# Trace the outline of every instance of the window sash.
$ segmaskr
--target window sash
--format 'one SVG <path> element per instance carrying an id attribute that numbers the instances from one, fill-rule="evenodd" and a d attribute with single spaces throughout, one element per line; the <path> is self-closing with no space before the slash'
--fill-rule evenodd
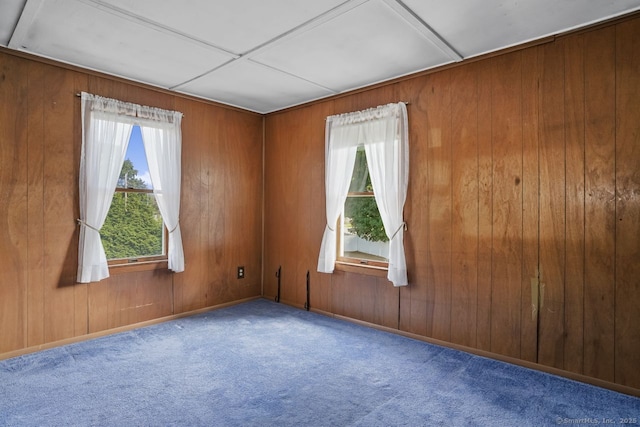
<path id="1" fill-rule="evenodd" d="M 343 211 L 339 217 L 336 225 L 337 241 L 336 249 L 337 247 L 336 262 L 366 267 L 388 268 L 388 257 L 386 261 L 360 257 L 346 256 L 344 254 L 344 243 L 343 239 L 344 235 L 344 219 L 345 215 L 343 206 Z M 375 195 L 374 192 L 349 192 L 345 201 L 345 205 L 349 198 L 371 198 L 375 199 Z"/>

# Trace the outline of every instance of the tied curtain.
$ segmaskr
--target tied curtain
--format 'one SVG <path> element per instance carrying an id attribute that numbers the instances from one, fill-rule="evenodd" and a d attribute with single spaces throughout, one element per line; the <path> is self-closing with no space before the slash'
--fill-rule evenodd
<path id="1" fill-rule="evenodd" d="M 169 231 L 168 248 L 168 268 L 175 272 L 184 272 L 184 256 L 181 233 L 179 222 L 181 171 L 181 124 L 182 114 L 178 112 L 172 112 L 156 109 L 148 109 L 141 113 L 153 120 L 145 124 L 140 125 L 151 178 L 157 203 L 164 222 Z"/>
<path id="2" fill-rule="evenodd" d="M 79 182 L 80 219 L 79 258 L 77 281 L 83 283 L 98 281 L 109 276 L 107 260 L 99 233 L 108 213 L 123 163 L 135 117 L 135 106 L 114 100 L 94 96 L 83 92 L 81 95 L 82 141 Z"/>
<path id="3" fill-rule="evenodd" d="M 179 226 L 181 151 L 181 113 L 151 108 L 81 92 L 82 143 L 79 181 L 80 229 L 77 282 L 82 283 L 96 282 L 109 277 L 108 264 L 100 236 L 100 232 L 109 210 L 123 163 L 132 129 L 135 123 L 140 125 L 154 191 L 163 220 L 170 231 L 168 252 L 169 268 L 176 272 L 184 271 L 184 257 Z"/>
<path id="4" fill-rule="evenodd" d="M 407 194 L 409 163 L 408 134 L 408 121 L 405 103 L 396 103 L 357 112 L 327 117 L 325 133 L 325 160 L 326 226 L 321 246 L 318 264 L 318 272 L 333 273 L 337 255 L 337 240 L 336 231 L 334 227 L 341 213 L 347 196 L 356 156 L 357 147 L 363 144 L 376 200 L 389 243 L 388 279 L 396 286 L 404 286 L 408 284 L 405 252 L 404 251 L 404 231 L 403 210 Z"/>

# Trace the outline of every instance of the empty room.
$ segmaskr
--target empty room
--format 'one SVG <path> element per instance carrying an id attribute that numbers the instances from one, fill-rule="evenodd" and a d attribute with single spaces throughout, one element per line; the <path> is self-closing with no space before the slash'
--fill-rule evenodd
<path id="1" fill-rule="evenodd" d="M 181 2 L 140 0 L 13 0 L 0 2 L 0 426 L 364 426 L 632 424 L 640 423 L 640 0 L 454 0 L 446 2 L 411 0 L 220 0 Z"/>

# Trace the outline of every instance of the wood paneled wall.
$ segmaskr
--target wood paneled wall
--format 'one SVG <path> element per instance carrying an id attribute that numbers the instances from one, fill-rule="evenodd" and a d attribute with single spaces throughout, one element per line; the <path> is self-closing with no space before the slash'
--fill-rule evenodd
<path id="1" fill-rule="evenodd" d="M 119 80 L 18 56 L 2 49 L 0 58 L 0 355 L 22 349 L 259 295 L 261 291 L 263 118 L 259 115 L 235 110 L 146 88 Z M 80 101 L 75 94 L 84 91 L 121 100 L 184 112 L 183 131 L 181 224 L 186 261 L 185 272 L 177 274 L 170 273 L 166 268 L 148 271 L 112 272 L 111 278 L 97 283 L 76 284 L 78 233 L 78 174 L 81 142 Z M 246 278 L 236 280 L 236 268 L 245 265 Z"/>
<path id="2" fill-rule="evenodd" d="M 498 55 L 267 116 L 265 147 L 265 296 L 274 297 L 277 285 L 275 271 L 282 265 L 281 300 L 301 307 L 305 300 L 305 272 L 311 271 L 311 307 L 420 335 L 640 389 L 640 163 L 640 18 L 634 17 L 535 46 Z M 315 272 L 324 226 L 324 119 L 328 115 L 357 110 L 396 101 L 409 101 L 410 139 L 410 184 L 405 216 L 409 228 L 405 238 L 410 286 L 398 289 L 382 278 L 339 271 L 326 275 Z"/>

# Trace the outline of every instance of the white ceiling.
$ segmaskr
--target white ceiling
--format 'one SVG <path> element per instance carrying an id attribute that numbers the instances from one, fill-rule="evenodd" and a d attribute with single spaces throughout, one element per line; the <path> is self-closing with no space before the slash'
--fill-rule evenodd
<path id="1" fill-rule="evenodd" d="M 640 9 L 640 0 L 285 0 L 0 0 L 0 45 L 48 58 L 261 113 L 271 112 L 354 89 L 581 27 Z"/>

